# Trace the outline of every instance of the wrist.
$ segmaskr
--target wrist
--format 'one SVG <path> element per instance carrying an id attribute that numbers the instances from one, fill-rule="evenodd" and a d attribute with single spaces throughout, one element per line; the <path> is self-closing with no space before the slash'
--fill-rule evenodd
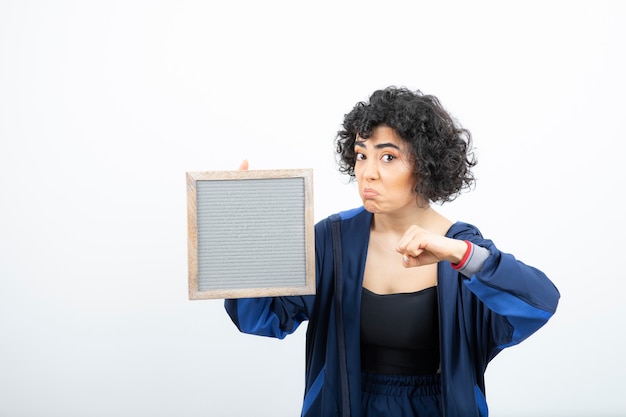
<path id="1" fill-rule="evenodd" d="M 472 250 L 472 243 L 467 240 L 463 241 L 463 253 L 460 249 L 456 257 L 456 262 L 451 262 L 453 268 L 457 270 L 461 269 L 467 262 L 470 257 Z"/>

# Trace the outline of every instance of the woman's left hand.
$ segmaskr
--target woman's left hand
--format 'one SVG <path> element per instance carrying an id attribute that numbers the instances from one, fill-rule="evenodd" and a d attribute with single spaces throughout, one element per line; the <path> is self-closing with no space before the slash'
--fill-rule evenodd
<path id="1" fill-rule="evenodd" d="M 405 267 L 412 267 L 432 264 L 444 260 L 454 263 L 460 262 L 463 258 L 467 249 L 467 245 L 464 241 L 450 238 L 430 232 L 418 226 L 412 225 L 405 233 L 398 243 L 396 250 L 403 255 L 403 263 Z"/>

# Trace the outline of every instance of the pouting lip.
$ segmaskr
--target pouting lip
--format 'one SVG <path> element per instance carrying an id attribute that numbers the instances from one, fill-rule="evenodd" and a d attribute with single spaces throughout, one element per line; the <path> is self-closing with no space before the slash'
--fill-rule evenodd
<path id="1" fill-rule="evenodd" d="M 364 188 L 362 191 L 362 197 L 365 198 L 373 198 L 379 195 L 379 194 L 375 189 L 371 188 Z"/>

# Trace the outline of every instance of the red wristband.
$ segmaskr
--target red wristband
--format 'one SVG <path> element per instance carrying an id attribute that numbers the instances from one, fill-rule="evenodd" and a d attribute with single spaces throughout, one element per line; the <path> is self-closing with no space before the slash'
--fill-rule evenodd
<path id="1" fill-rule="evenodd" d="M 462 268 L 469 258 L 472 251 L 472 244 L 470 241 L 466 240 L 465 241 L 466 245 L 467 243 L 467 249 L 462 259 L 457 263 L 451 263 L 453 269 L 458 270 Z"/>

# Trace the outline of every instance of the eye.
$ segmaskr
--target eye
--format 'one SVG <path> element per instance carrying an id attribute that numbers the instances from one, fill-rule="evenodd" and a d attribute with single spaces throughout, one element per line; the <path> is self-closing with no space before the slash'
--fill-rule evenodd
<path id="1" fill-rule="evenodd" d="M 390 162 L 394 160 L 395 158 L 395 156 L 390 154 L 384 154 L 381 159 L 385 162 Z"/>
<path id="2" fill-rule="evenodd" d="M 356 159 L 357 161 L 361 161 L 365 159 L 365 155 L 363 153 L 357 152 L 356 153 Z"/>

